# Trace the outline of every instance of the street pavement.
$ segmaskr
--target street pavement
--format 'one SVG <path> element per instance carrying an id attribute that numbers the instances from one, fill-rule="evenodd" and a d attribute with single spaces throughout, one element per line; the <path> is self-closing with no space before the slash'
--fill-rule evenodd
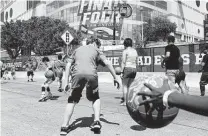
<path id="1" fill-rule="evenodd" d="M 51 89 L 55 100 L 49 100 L 45 102 L 38 102 L 41 93 L 40 89 L 44 79 L 42 78 L 38 78 L 33 82 L 27 82 L 27 78 L 18 78 L 15 80 L 1 80 L 1 136 L 59 136 L 60 128 L 63 120 L 63 116 L 67 102 L 68 94 L 57 91 L 57 82 L 53 82 Z M 136 123 L 129 115 L 125 106 L 121 106 L 119 105 L 122 94 L 121 90 L 117 90 L 112 83 L 99 82 L 101 102 L 101 118 L 102 128 L 100 134 L 94 134 L 89 127 L 93 120 L 93 115 L 92 104 L 86 98 L 84 90 L 83 92 L 83 96 L 79 103 L 76 106 L 72 118 L 70 122 L 75 124 L 72 131 L 66 136 L 92 136 L 96 135 L 105 136 L 135 136 L 139 135 L 144 136 L 208 136 L 208 118 L 181 110 L 173 122 L 165 127 L 157 129 L 152 129 L 143 127 Z M 199 95 L 199 88 L 192 88 L 190 90 L 190 94 L 195 95 Z"/>

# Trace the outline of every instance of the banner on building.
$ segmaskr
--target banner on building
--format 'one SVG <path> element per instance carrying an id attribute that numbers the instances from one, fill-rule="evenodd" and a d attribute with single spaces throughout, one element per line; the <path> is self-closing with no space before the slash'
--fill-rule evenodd
<path id="1" fill-rule="evenodd" d="M 103 7 L 107 7 L 110 11 L 111 10 L 119 4 L 117 3 L 121 3 L 123 1 L 115 0 L 81 0 L 79 6 L 78 12 L 78 16 L 81 16 L 80 27 L 79 29 L 83 32 L 87 34 L 95 35 L 99 38 L 105 40 L 113 39 L 113 34 L 114 22 L 113 24 L 114 18 L 114 12 L 111 12 L 110 16 L 106 16 L 106 12 Z M 116 16 L 116 21 L 115 26 L 116 30 L 115 33 L 116 39 L 120 39 L 122 24 L 121 22 L 120 24 L 120 14 L 117 13 L 115 16 Z"/>

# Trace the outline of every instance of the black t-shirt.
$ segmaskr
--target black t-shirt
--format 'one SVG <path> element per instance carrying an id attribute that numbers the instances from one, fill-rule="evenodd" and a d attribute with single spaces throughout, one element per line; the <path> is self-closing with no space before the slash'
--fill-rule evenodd
<path id="1" fill-rule="evenodd" d="M 203 72 L 208 72 L 208 54 L 207 54 L 203 56 L 202 62 L 206 63 L 205 64 L 203 67 Z"/>
<path id="2" fill-rule="evenodd" d="M 177 46 L 176 46 L 172 44 L 171 45 L 167 45 L 165 48 L 165 55 L 166 53 L 166 52 L 170 52 L 170 55 L 165 63 L 166 69 L 179 69 L 179 63 L 180 51 Z"/>

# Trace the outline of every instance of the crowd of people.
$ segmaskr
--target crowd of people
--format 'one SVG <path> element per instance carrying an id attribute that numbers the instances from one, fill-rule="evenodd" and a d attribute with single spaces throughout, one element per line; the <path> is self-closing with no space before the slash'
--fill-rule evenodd
<path id="1" fill-rule="evenodd" d="M 59 84 L 58 91 L 60 92 L 65 91 L 65 92 L 69 91 L 70 93 L 66 107 L 60 134 L 65 135 L 69 132 L 72 127 L 69 123 L 76 104 L 79 103 L 84 87 L 86 88 L 87 99 L 92 102 L 92 106 L 94 113 L 94 122 L 90 126 L 94 131 L 98 131 L 102 128 L 100 121 L 100 101 L 97 69 L 99 64 L 108 68 L 114 80 L 114 85 L 119 89 L 122 84 L 122 88 L 123 93 L 121 105 L 126 106 L 126 95 L 130 88 L 130 87 L 136 76 L 137 72 L 138 53 L 133 47 L 132 39 L 128 38 L 124 39 L 124 49 L 122 54 L 121 71 L 121 76 L 122 82 L 121 84 L 119 78 L 116 74 L 114 68 L 100 49 L 101 44 L 100 40 L 92 36 L 91 36 L 82 42 L 79 42 L 77 38 L 72 41 L 73 45 L 78 47 L 68 59 L 66 64 L 63 60 L 62 55 L 58 55 L 58 60 L 51 60 L 47 57 L 43 57 L 42 61 L 46 67 L 45 80 L 41 88 L 41 95 L 39 102 L 45 101 L 47 99 L 52 97 L 50 85 L 56 78 Z M 165 105 L 173 106 L 192 112 L 203 115 L 208 116 L 208 97 L 192 96 L 188 94 L 189 88 L 187 87 L 185 79 L 186 75 L 183 69 L 183 60 L 180 55 L 180 51 L 177 46 L 174 45 L 175 40 L 175 36 L 168 36 L 168 44 L 165 48 L 165 56 L 161 64 L 161 68 L 165 68 L 167 78 L 161 88 L 156 88 L 149 84 L 145 83 L 144 85 L 150 89 L 152 93 L 140 92 L 136 95 L 144 95 L 151 96 L 151 99 L 145 100 L 139 105 L 153 102 L 157 99 Z M 201 65 L 202 65 L 202 73 L 200 81 L 200 88 L 201 96 L 205 96 L 205 85 L 208 84 L 208 46 L 204 50 L 205 55 L 203 57 Z M 32 61 L 30 58 L 24 66 L 27 71 L 28 82 L 33 81 L 34 71 L 34 66 Z M 4 67 L 3 63 L 1 61 L 1 77 L 8 74 L 8 69 Z M 176 89 L 175 87 L 171 87 L 167 82 L 167 80 L 174 84 L 178 84 L 180 89 Z M 11 71 L 11 75 L 15 80 L 15 66 L 12 66 Z M 63 81 L 63 73 L 65 70 L 65 77 Z M 62 86 L 62 79 L 64 84 Z"/>

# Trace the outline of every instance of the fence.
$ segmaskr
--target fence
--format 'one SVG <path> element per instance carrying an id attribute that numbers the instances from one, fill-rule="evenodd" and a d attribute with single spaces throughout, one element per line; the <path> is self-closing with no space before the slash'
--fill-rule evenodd
<path id="1" fill-rule="evenodd" d="M 137 71 L 140 72 L 161 72 L 165 70 L 162 68 L 161 67 L 162 55 L 164 55 L 165 47 L 155 47 L 153 48 L 136 48 L 136 49 L 138 53 L 138 62 Z M 200 63 L 202 59 L 202 57 L 200 57 L 200 52 L 204 49 L 205 45 L 203 44 L 190 44 L 188 45 L 182 45 L 178 46 L 179 50 L 180 50 L 181 56 L 184 60 L 184 70 L 187 72 L 197 72 L 201 67 Z M 111 61 L 115 68 L 116 67 L 121 66 L 121 64 L 122 50 L 111 50 L 113 51 L 108 51 L 104 52 L 107 57 L 109 61 Z M 109 71 L 105 68 L 100 66 L 98 69 L 100 71 Z"/>
<path id="2" fill-rule="evenodd" d="M 165 70 L 161 68 L 162 55 L 164 54 L 164 48 L 166 47 L 156 47 L 152 48 L 136 48 L 136 49 L 138 53 L 138 64 L 137 71 L 140 72 L 161 72 Z M 196 72 L 201 68 L 200 63 L 202 59 L 202 57 L 200 57 L 200 53 L 204 48 L 205 44 L 191 44 L 189 45 L 181 45 L 177 47 L 181 50 L 180 51 L 181 55 L 184 60 L 184 70 L 187 72 Z M 114 67 L 122 66 L 121 65 L 122 50 L 114 50 L 112 51 L 105 51 L 104 53 L 109 61 L 113 64 Z M 19 70 L 25 70 L 21 67 L 25 64 L 23 63 L 29 58 L 24 56 L 22 57 L 18 57 L 15 63 L 16 69 Z M 43 56 L 32 56 L 32 58 L 37 60 L 38 64 L 37 70 L 43 71 L 45 68 L 41 61 L 42 57 Z M 12 61 L 8 58 L 1 58 L 1 59 L 6 65 L 10 66 L 11 62 Z M 104 72 L 109 70 L 105 68 L 105 67 L 99 66 L 97 71 Z M 52 55 L 54 56 L 49 56 L 50 60 L 53 60 L 57 58 L 56 55 Z"/>

